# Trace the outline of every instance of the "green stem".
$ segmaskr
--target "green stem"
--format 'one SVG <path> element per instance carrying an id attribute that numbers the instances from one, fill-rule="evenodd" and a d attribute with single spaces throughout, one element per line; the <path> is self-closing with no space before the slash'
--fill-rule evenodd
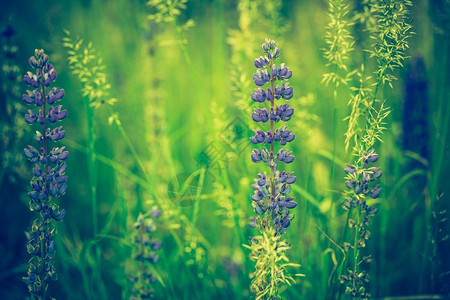
<path id="1" fill-rule="evenodd" d="M 195 227 L 196 221 L 197 223 L 199 208 L 199 202 L 200 204 L 199 198 L 202 192 L 203 185 L 204 181 L 205 173 L 205 169 L 203 166 L 201 169 L 199 181 L 198 186 L 196 190 L 196 193 L 194 201 L 194 208 L 192 220 L 192 226 Z M 193 237 L 194 234 L 192 230 L 191 235 L 191 239 L 192 241 Z"/>
<path id="2" fill-rule="evenodd" d="M 272 118 L 270 120 L 270 130 L 272 138 L 272 140 L 270 146 L 270 152 L 269 159 L 272 159 L 274 156 L 274 122 Z M 270 115 L 274 108 L 275 91 L 274 87 L 275 77 L 271 75 L 271 88 L 272 94 L 271 105 L 270 103 L 271 108 L 269 112 Z M 272 197 L 274 200 L 276 196 L 275 191 L 275 174 L 273 169 L 271 167 L 271 179 L 270 177 L 271 185 L 271 191 Z M 269 65 L 270 72 L 271 72 L 273 64 L 273 59 L 271 59 Z"/>
<path id="3" fill-rule="evenodd" d="M 186 44 L 184 41 L 183 32 L 182 34 L 182 29 L 178 24 L 176 20 L 176 16 L 172 16 L 172 21 L 175 27 L 179 39 L 179 43 L 189 68 L 193 76 L 194 80 L 194 82 L 198 91 L 202 91 L 203 90 L 201 87 L 199 79 L 189 53 L 187 49 Z"/>
<path id="4" fill-rule="evenodd" d="M 98 215 L 97 192 L 97 178 L 96 159 L 95 138 L 94 111 L 90 104 L 90 99 L 86 95 L 83 99 L 85 108 L 87 127 L 88 161 L 88 170 L 91 193 L 92 216 L 93 222 L 93 236 L 95 240 L 97 238 L 98 230 Z M 93 247 L 95 260 L 95 267 L 93 267 L 93 276 L 95 284 L 99 289 L 101 285 L 101 276 L 100 272 L 101 266 L 101 254 L 99 246 L 96 243 Z M 94 295 L 95 293 L 93 290 L 92 292 Z M 91 288 L 94 290 L 94 287 Z"/>
<path id="5" fill-rule="evenodd" d="M 431 177 L 429 183 L 430 195 L 429 199 L 426 203 L 425 220 L 425 224 L 424 228 L 429 228 L 431 220 L 431 201 L 436 201 L 438 192 L 438 188 L 441 170 L 443 163 L 448 132 L 449 131 L 450 111 L 450 107 L 445 98 L 445 94 L 447 86 L 447 72 L 442 72 L 442 77 L 438 79 L 439 84 L 436 86 L 440 87 L 438 94 L 438 119 L 436 139 L 437 139 L 436 143 L 437 145 L 433 152 L 433 160 L 431 172 Z M 445 38 L 441 47 L 443 55 L 441 62 L 442 70 L 447 70 L 448 58 L 448 42 Z M 431 245 L 427 243 L 424 248 L 424 253 L 422 263 L 422 271 L 425 271 L 429 262 L 428 259 Z M 427 273 L 425 272 L 420 282 L 420 290 L 422 290 L 423 282 Z M 444 106 L 447 103 L 447 107 Z M 439 133 L 439 127 L 441 130 Z"/>
<path id="6" fill-rule="evenodd" d="M 42 295 L 39 295 L 39 298 L 45 300 L 48 287 L 48 282 L 44 279 L 46 278 L 44 264 L 45 266 L 45 260 L 47 253 L 46 241 L 48 238 L 47 234 L 48 230 L 48 224 L 49 224 L 48 220 L 42 219 L 43 223 L 42 222 L 43 230 L 42 228 L 43 233 L 41 236 L 41 250 L 39 262 L 40 264 L 40 271 L 41 287 Z M 43 102 L 43 115 L 45 116 L 47 115 L 46 106 L 47 99 L 43 79 L 41 79 L 41 83 Z M 43 144 L 44 156 L 47 157 L 47 142 L 46 127 L 45 122 L 42 126 Z M 46 179 L 47 175 L 47 160 L 44 165 L 43 175 L 44 181 L 44 185 L 47 190 L 49 190 L 48 183 Z M 47 204 L 50 200 L 50 194 L 46 200 Z M 43 74 L 43 69 L 41 69 L 41 74 Z"/>

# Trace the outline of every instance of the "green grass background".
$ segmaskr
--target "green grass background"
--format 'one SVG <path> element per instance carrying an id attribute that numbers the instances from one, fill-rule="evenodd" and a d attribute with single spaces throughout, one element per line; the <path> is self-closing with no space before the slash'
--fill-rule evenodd
<path id="1" fill-rule="evenodd" d="M 171 24 L 153 24 L 147 18 L 152 11 L 144 1 L 113 0 L 53 1 L 18 1 L 2 2 L 0 26 L 11 24 L 17 31 L 14 41 L 18 46 L 18 63 L 24 72 L 30 69 L 25 63 L 36 47 L 45 49 L 58 73 L 57 86 L 66 89 L 63 106 L 69 111 L 64 123 L 66 137 L 63 141 L 70 151 L 67 193 L 59 202 L 68 212 L 64 222 L 58 224 L 57 261 L 59 280 L 51 285 L 50 295 L 63 299 L 120 299 L 127 294 L 126 270 L 130 268 L 129 232 L 139 212 L 161 201 L 169 208 L 155 235 L 164 242 L 160 263 L 156 266 L 163 283 L 155 282 L 155 296 L 160 299 L 246 299 L 250 297 L 248 288 L 253 265 L 242 245 L 257 233 L 246 225 L 251 217 L 251 183 L 262 166 L 250 163 L 251 103 L 253 57 L 259 56 L 259 47 L 265 37 L 275 38 L 281 51 L 281 58 L 293 71 L 294 96 L 290 102 L 296 111 L 292 120 L 297 136 L 289 146 L 298 158 L 289 167 L 298 177 L 294 191 L 299 205 L 285 239 L 293 245 L 288 255 L 291 261 L 302 265 L 300 272 L 307 276 L 281 294 L 288 299 L 323 299 L 326 295 L 334 256 L 340 260 L 340 253 L 320 230 L 338 241 L 345 220 L 340 205 L 344 188 L 343 164 L 351 158 L 344 152 L 348 94 L 342 88 L 336 102 L 337 113 L 335 135 L 333 127 L 333 87 L 321 84 L 322 75 L 327 71 L 323 55 L 325 27 L 328 22 L 326 1 L 279 1 L 278 15 L 273 15 L 272 2 L 253 1 L 258 17 L 247 29 L 248 38 L 229 44 L 234 31 L 242 31 L 243 18 L 235 1 L 190 1 L 178 19 L 180 24 L 192 18 L 196 24 L 183 34 L 186 41 L 185 48 L 181 47 L 175 26 Z M 450 267 L 448 242 L 441 242 L 433 259 L 430 228 L 435 193 L 440 189 L 445 194 L 439 202 L 439 208 L 448 208 L 450 157 L 447 142 L 450 80 L 448 74 L 449 10 L 445 14 L 443 1 L 420 1 L 411 8 L 413 32 L 405 68 L 397 71 L 393 89 L 385 88 L 381 93 L 393 110 L 388 119 L 383 144 L 377 144 L 383 174 L 382 183 L 383 191 L 367 250 L 375 257 L 369 269 L 371 294 L 377 298 L 405 295 L 443 294 L 448 276 L 438 277 Z M 110 95 L 119 100 L 113 107 L 145 167 L 147 178 L 133 156 L 118 127 L 108 123 L 109 110 L 102 106 L 95 114 L 98 183 L 97 192 L 99 233 L 94 235 L 88 171 L 86 119 L 80 82 L 70 71 L 65 50 L 62 46 L 63 28 L 93 45 L 106 67 L 106 75 L 111 87 Z M 34 216 L 28 209 L 26 193 L 31 172 L 30 165 L 28 171 L 11 180 L 11 170 L 6 170 L 0 185 L 0 299 L 24 299 L 27 287 L 20 280 L 26 271 L 28 258 L 24 232 Z M 412 132 L 403 132 L 405 83 L 412 69 L 411 63 L 419 57 L 424 58 L 428 113 L 418 116 L 429 120 L 429 137 L 417 140 L 417 144 L 426 144 L 431 151 L 422 164 L 402 148 L 402 138 Z M 191 175 L 195 201 L 174 202 L 173 193 L 179 191 L 177 185 Z M 23 147 L 32 142 L 33 129 L 29 128 L 25 138 L 16 141 Z M 336 143 L 335 173 L 330 177 L 334 139 Z M 209 154 L 205 169 L 198 163 L 205 152 Z M 441 236 L 449 232 L 448 222 L 440 224 Z M 94 248 L 100 249 L 100 261 L 95 257 Z M 357 39 L 364 39 L 364 32 L 355 32 Z M 233 87 L 236 81 L 240 83 L 236 92 Z M 100 281 L 93 275 L 100 273 Z"/>

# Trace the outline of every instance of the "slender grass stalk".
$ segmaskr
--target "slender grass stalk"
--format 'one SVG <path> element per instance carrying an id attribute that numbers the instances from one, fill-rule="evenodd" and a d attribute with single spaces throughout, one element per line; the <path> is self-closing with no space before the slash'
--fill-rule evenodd
<path id="1" fill-rule="evenodd" d="M 88 149 L 87 153 L 88 157 L 88 175 L 90 184 L 91 194 L 92 215 L 93 223 L 93 236 L 95 239 L 99 232 L 98 219 L 97 187 L 97 182 L 98 180 L 96 160 L 95 137 L 94 112 L 90 104 L 89 98 L 85 96 L 83 100 L 85 110 L 87 131 L 87 143 Z M 101 263 L 101 251 L 99 247 L 95 244 L 94 249 L 95 264 L 97 265 L 93 269 L 93 277 L 98 287 L 102 286 L 101 285 L 101 277 L 100 273 Z M 94 289 L 92 286 L 92 295 L 94 295 Z"/>
<path id="2" fill-rule="evenodd" d="M 439 108 L 438 112 L 443 112 L 438 114 L 438 127 L 442 130 L 435 135 L 438 140 L 436 144 L 437 144 L 433 152 L 433 158 L 431 172 L 431 177 L 428 183 L 430 192 L 430 199 L 438 199 L 438 194 L 439 178 L 444 159 L 445 147 L 447 141 L 450 121 L 450 104 L 446 103 L 445 99 L 446 89 L 446 82 L 448 81 L 447 72 L 442 72 L 440 80 L 438 96 L 438 102 Z M 422 270 L 427 270 L 428 259 L 431 249 L 431 245 L 427 243 L 424 250 L 425 253 L 422 259 Z M 425 219 L 425 223 L 426 229 L 430 227 L 432 215 L 431 203 L 426 203 L 426 207 L 427 209 Z M 444 71 L 448 69 L 448 55 L 443 55 L 441 62 Z M 445 38 L 442 47 L 442 53 L 448 53 L 449 43 Z M 425 275 L 421 277 L 420 286 L 421 291 L 426 279 Z"/>

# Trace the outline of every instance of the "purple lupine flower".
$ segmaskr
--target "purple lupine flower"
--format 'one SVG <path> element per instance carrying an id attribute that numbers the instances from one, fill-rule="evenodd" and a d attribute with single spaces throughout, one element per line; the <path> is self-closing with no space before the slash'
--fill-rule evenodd
<path id="1" fill-rule="evenodd" d="M 351 248 L 355 251 L 359 251 L 366 246 L 366 241 L 369 237 L 370 233 L 369 228 L 373 218 L 378 211 L 375 204 L 371 205 L 367 203 L 367 199 L 375 199 L 379 197 L 381 193 L 381 189 L 380 184 L 374 184 L 383 175 L 379 167 L 370 167 L 369 165 L 378 161 L 378 154 L 372 149 L 359 153 L 358 161 L 353 165 L 347 163 L 345 168 L 346 178 L 345 185 L 348 190 L 345 199 L 342 204 L 342 208 L 350 213 L 352 209 L 358 208 L 357 212 L 359 215 L 358 220 L 348 219 L 348 226 L 359 233 L 355 240 L 354 246 L 347 242 L 344 243 L 344 248 L 346 252 Z M 347 275 L 341 275 L 340 278 L 341 283 L 346 285 L 347 289 L 359 285 L 367 276 L 367 272 L 363 271 L 356 272 L 350 269 Z M 371 262 L 363 257 L 356 262 L 358 265 L 363 262 Z"/>
<path id="2" fill-rule="evenodd" d="M 163 243 L 152 236 L 157 229 L 155 220 L 160 217 L 162 211 L 155 207 L 144 214 L 140 213 L 134 225 L 135 231 L 134 236 L 132 241 L 134 245 L 133 258 L 137 266 L 136 271 L 130 278 L 133 286 L 130 299 L 134 299 L 149 298 L 153 292 L 153 288 L 152 283 L 156 282 L 156 278 L 152 273 L 151 269 L 146 264 L 156 264 L 159 259 L 159 255 L 155 252 L 163 248 Z"/>
<path id="3" fill-rule="evenodd" d="M 293 97 L 293 89 L 286 80 L 292 76 L 292 71 L 283 63 L 277 66 L 274 62 L 280 55 L 280 51 L 276 44 L 273 40 L 266 39 L 261 48 L 265 55 L 255 59 L 254 64 L 257 70 L 253 76 L 254 83 L 259 87 L 251 95 L 251 99 L 256 102 L 262 103 L 266 101 L 270 102 L 270 109 L 264 108 L 255 108 L 252 114 L 252 119 L 256 122 L 266 123 L 270 120 L 270 130 L 266 132 L 262 130 L 254 130 L 255 135 L 249 138 L 253 144 L 270 144 L 270 151 L 266 148 L 252 150 L 251 160 L 256 163 L 265 162 L 269 167 L 270 174 L 259 173 L 254 185 L 254 193 L 251 197 L 253 209 L 260 218 L 265 218 L 265 223 L 270 222 L 278 235 L 284 234 L 295 216 L 289 212 L 298 205 L 293 198 L 288 196 L 291 191 L 291 186 L 297 179 L 292 173 L 281 172 L 277 170 L 278 162 L 291 163 L 294 159 L 292 152 L 280 147 L 276 155 L 274 151 L 275 145 L 283 146 L 294 140 L 295 136 L 288 127 L 274 128 L 274 124 L 281 121 L 285 122 L 290 121 L 295 109 L 289 107 L 288 103 L 275 106 L 275 102 L 281 99 L 288 100 Z M 260 222 L 252 222 L 257 226 Z"/>
<path id="4" fill-rule="evenodd" d="M 62 104 L 55 107 L 51 106 L 64 96 L 64 90 L 53 88 L 46 94 L 46 90 L 57 77 L 54 67 L 49 62 L 49 57 L 41 50 L 35 50 L 35 55 L 28 60 L 31 67 L 35 69 L 35 73 L 29 72 L 24 76 L 24 82 L 34 90 L 28 91 L 21 97 L 26 104 L 37 108 L 29 109 L 24 118 L 27 123 L 31 125 L 39 123 L 41 131 L 36 131 L 35 139 L 39 145 L 38 150 L 30 145 L 24 149 L 24 156 L 34 164 L 33 171 L 34 176 L 31 181 L 32 191 L 28 192 L 30 210 L 39 213 L 32 226 L 30 231 L 26 233 L 28 239 L 27 252 L 33 256 L 29 262 L 29 268 L 27 274 L 23 279 L 33 297 L 44 298 L 50 281 L 56 280 L 57 276 L 53 256 L 56 251 L 56 245 L 54 239 L 56 232 L 51 220 L 62 221 L 67 213 L 51 200 L 63 195 L 67 188 L 65 172 L 67 165 L 65 161 L 70 153 L 63 147 L 54 147 L 50 150 L 50 143 L 57 142 L 64 138 L 65 132 L 61 125 L 50 129 L 49 125 L 62 120 L 67 116 L 67 110 L 62 110 Z"/>

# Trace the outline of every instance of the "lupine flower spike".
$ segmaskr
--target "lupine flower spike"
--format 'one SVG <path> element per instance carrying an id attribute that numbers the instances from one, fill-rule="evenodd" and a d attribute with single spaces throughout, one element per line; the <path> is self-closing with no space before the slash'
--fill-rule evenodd
<path id="1" fill-rule="evenodd" d="M 157 279 L 156 274 L 151 266 L 157 263 L 159 259 L 159 255 L 155 253 L 162 248 L 162 242 L 152 237 L 153 232 L 156 230 L 156 225 L 154 220 L 158 218 L 161 214 L 160 210 L 155 207 L 145 214 L 140 213 L 137 220 L 134 225 L 135 231 L 133 242 L 134 246 L 133 258 L 137 266 L 137 268 L 130 277 L 133 286 L 132 289 L 130 299 L 147 299 L 153 297 L 153 284 Z"/>
<path id="2" fill-rule="evenodd" d="M 381 191 L 380 184 L 376 184 L 382 174 L 380 167 L 369 167 L 369 164 L 374 163 L 378 160 L 378 156 L 373 149 L 360 153 L 356 165 L 347 164 L 345 171 L 347 174 L 345 185 L 348 190 L 342 206 L 344 210 L 351 212 L 357 212 L 348 221 L 348 225 L 353 231 L 353 235 L 354 239 L 350 242 L 344 242 L 344 249 L 346 252 L 352 249 L 354 258 L 353 267 L 348 269 L 348 275 L 340 275 L 340 282 L 346 286 L 345 292 L 353 297 L 353 299 L 369 299 L 370 295 L 367 290 L 367 284 L 369 281 L 368 273 L 360 268 L 361 264 L 372 262 L 372 257 L 369 255 L 361 257 L 362 249 L 366 247 L 366 242 L 370 236 L 369 227 L 378 210 L 375 205 L 369 205 L 367 200 L 379 198 Z"/>
<path id="3" fill-rule="evenodd" d="M 38 123 L 42 131 L 36 131 L 35 140 L 40 145 L 37 149 L 30 145 L 24 149 L 24 156 L 33 163 L 33 177 L 30 183 L 32 190 L 28 193 L 30 210 L 39 213 L 33 223 L 30 231 L 25 233 L 28 239 L 27 250 L 32 256 L 29 262 L 27 277 L 22 278 L 28 287 L 32 299 L 44 299 L 50 282 L 56 280 L 57 276 L 53 256 L 56 250 L 55 238 L 56 230 L 51 220 L 62 221 L 66 214 L 65 210 L 58 207 L 55 203 L 54 199 L 59 197 L 65 193 L 67 186 L 65 173 L 67 166 L 65 161 L 70 153 L 63 147 L 54 147 L 50 146 L 64 138 L 65 132 L 62 127 L 55 124 L 67 117 L 67 111 L 62 109 L 62 105 L 58 104 L 64 95 L 64 90 L 55 88 L 48 89 L 57 76 L 55 69 L 49 62 L 49 56 L 42 50 L 35 49 L 35 55 L 28 60 L 35 73 L 29 72 L 24 77 L 24 82 L 33 88 L 26 91 L 22 98 L 25 103 L 32 107 L 24 117 L 26 122 L 31 125 Z"/>
<path id="4" fill-rule="evenodd" d="M 254 193 L 251 197 L 253 208 L 257 216 L 251 224 L 259 229 L 262 236 L 254 237 L 249 248 L 252 250 L 251 258 L 256 261 L 256 269 L 250 290 L 255 294 L 257 299 L 279 299 L 278 290 L 280 284 L 293 282 L 293 278 L 284 274 L 285 266 L 299 266 L 294 264 L 289 264 L 284 252 L 291 247 L 280 238 L 286 231 L 294 217 L 290 210 L 298 205 L 290 195 L 291 185 L 297 180 L 292 172 L 278 170 L 278 163 L 288 164 L 293 162 L 294 158 L 291 151 L 280 147 L 294 140 L 295 136 L 285 125 L 280 128 L 275 129 L 275 123 L 290 121 L 295 109 L 289 107 L 288 103 L 275 106 L 275 100 L 283 99 L 287 101 L 293 97 L 293 89 L 287 81 L 292 75 L 292 71 L 283 63 L 276 65 L 275 61 L 280 55 L 280 51 L 276 44 L 273 40 L 266 39 L 265 43 L 260 47 L 264 55 L 254 60 L 254 64 L 257 70 L 253 77 L 254 82 L 258 87 L 251 95 L 251 99 L 262 104 L 268 103 L 265 108 L 255 108 L 252 114 L 252 119 L 259 123 L 270 123 L 270 130 L 266 132 L 261 130 L 254 130 L 255 135 L 249 139 L 254 144 L 263 144 L 262 148 L 254 149 L 251 155 L 251 160 L 255 163 L 263 163 L 268 165 L 268 172 L 259 174 L 253 185 Z M 275 155 L 275 147 L 280 148 Z M 269 88 L 263 88 L 267 84 Z"/>

